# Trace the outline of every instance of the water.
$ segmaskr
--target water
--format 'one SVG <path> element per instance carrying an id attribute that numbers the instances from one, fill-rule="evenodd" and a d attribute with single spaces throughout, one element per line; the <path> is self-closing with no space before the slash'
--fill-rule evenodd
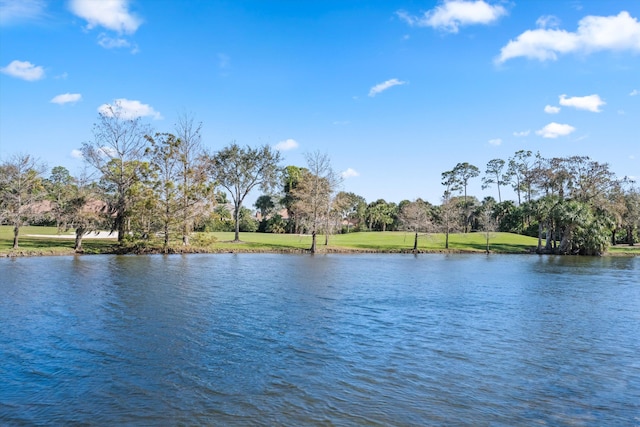
<path id="1" fill-rule="evenodd" d="M 640 426 L 640 258 L 597 258 L 459 255 L 334 255 L 322 256 L 226 254 L 222 255 L 42 257 L 0 260 L 0 425 L 318 425 L 322 426 L 505 425 Z"/>

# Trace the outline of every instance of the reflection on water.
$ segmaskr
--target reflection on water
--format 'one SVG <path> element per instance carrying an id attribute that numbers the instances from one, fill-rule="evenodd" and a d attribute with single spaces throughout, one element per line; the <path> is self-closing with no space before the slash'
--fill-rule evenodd
<path id="1" fill-rule="evenodd" d="M 0 425 L 56 424 L 119 425 L 383 425 L 640 425 L 640 260 L 636 258 L 602 258 L 456 255 L 351 255 L 319 256 L 227 254 L 223 255 L 62 257 L 0 260 Z"/>

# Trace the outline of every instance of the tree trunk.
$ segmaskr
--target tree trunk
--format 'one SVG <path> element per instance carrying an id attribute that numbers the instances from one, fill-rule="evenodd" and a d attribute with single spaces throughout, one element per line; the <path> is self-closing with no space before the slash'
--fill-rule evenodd
<path id="1" fill-rule="evenodd" d="M 537 249 L 536 251 L 539 255 L 542 251 L 542 242 L 541 244 L 542 238 L 543 228 L 542 221 L 539 221 L 538 240 Z"/>
<path id="2" fill-rule="evenodd" d="M 189 233 L 188 226 L 185 218 L 185 221 L 183 225 L 182 242 L 183 246 L 189 246 L 190 244 L 190 238 Z"/>
<path id="3" fill-rule="evenodd" d="M 118 243 L 122 243 L 125 233 L 125 225 L 124 220 L 120 212 L 117 212 L 116 217 L 116 227 L 118 235 L 117 234 L 117 239 Z"/>
<path id="4" fill-rule="evenodd" d="M 82 239 L 85 232 L 85 231 L 84 227 L 78 227 L 77 229 L 76 227 L 75 238 L 74 249 L 76 253 L 81 253 L 82 251 Z"/>
<path id="5" fill-rule="evenodd" d="M 239 236 L 239 220 L 240 210 L 241 204 L 236 202 L 235 207 L 234 217 L 235 223 L 235 229 L 234 242 L 238 242 L 240 241 Z"/>
<path id="6" fill-rule="evenodd" d="M 445 235 L 445 249 L 449 249 L 449 231 L 447 228 Z"/>
<path id="7" fill-rule="evenodd" d="M 418 246 L 418 233 L 416 230 L 414 240 L 413 252 L 417 252 Z"/>
<path id="8" fill-rule="evenodd" d="M 545 248 L 545 252 L 550 253 L 552 249 L 553 231 L 552 223 L 548 223 L 547 225 L 546 236 Z"/>
<path id="9" fill-rule="evenodd" d="M 13 249 L 18 249 L 19 247 L 19 226 L 15 224 L 14 229 Z"/>
<path id="10" fill-rule="evenodd" d="M 312 244 L 310 250 L 311 253 L 314 254 L 316 253 L 316 233 L 315 229 L 312 233 Z"/>

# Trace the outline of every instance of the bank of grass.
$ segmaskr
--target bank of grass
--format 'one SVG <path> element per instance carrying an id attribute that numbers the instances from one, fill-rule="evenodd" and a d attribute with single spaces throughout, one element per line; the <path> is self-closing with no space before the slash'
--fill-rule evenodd
<path id="1" fill-rule="evenodd" d="M 178 240 L 172 241 L 169 252 L 173 253 L 188 252 L 260 252 L 305 253 L 311 244 L 311 235 L 251 233 L 240 233 L 241 243 L 232 242 L 234 234 L 225 232 L 214 233 L 193 233 L 192 244 L 189 248 L 184 248 Z M 413 247 L 414 234 L 402 232 L 360 232 L 329 236 L 329 246 L 324 245 L 324 235 L 319 235 L 317 241 L 318 252 L 348 253 L 353 252 L 410 252 Z M 0 256 L 61 255 L 74 255 L 73 239 L 62 239 L 55 237 L 58 233 L 55 227 L 21 227 L 19 243 L 20 248 L 16 251 L 12 250 L 12 242 L 13 236 L 11 227 L 0 225 Z M 418 248 L 419 252 L 471 252 L 484 253 L 486 249 L 486 237 L 484 233 L 450 234 L 449 239 L 449 251 L 445 250 L 445 234 L 420 234 Z M 83 239 L 84 254 L 113 253 L 153 253 L 162 251 L 162 243 L 158 239 L 147 242 L 129 242 L 119 247 L 113 239 Z M 495 253 L 528 253 L 537 246 L 537 238 L 514 234 L 497 232 L 490 235 L 490 252 Z M 619 245 L 610 249 L 609 253 L 613 255 L 640 255 L 640 246 L 632 247 Z"/>
<path id="2" fill-rule="evenodd" d="M 74 248 L 74 238 L 64 239 L 58 237 L 59 233 L 56 227 L 29 226 L 21 227 L 19 237 L 19 249 L 13 251 L 13 231 L 12 227 L 6 226 L 0 226 L 0 256 L 15 255 L 20 256 L 43 255 L 71 255 L 75 253 Z M 91 254 L 108 253 L 113 250 L 115 243 L 113 239 L 83 239 L 83 245 L 84 253 Z"/>
<path id="3" fill-rule="evenodd" d="M 636 244 L 635 246 L 631 246 L 624 244 L 620 244 L 615 246 L 610 247 L 607 254 L 612 255 L 620 255 L 625 256 L 629 255 L 640 256 L 640 244 Z"/>
<path id="4" fill-rule="evenodd" d="M 353 233 L 333 235 L 329 236 L 329 245 L 325 247 L 325 236 L 320 234 L 317 238 L 317 247 L 319 252 L 410 252 L 413 247 L 414 239 L 414 234 L 402 232 L 359 232 Z M 233 250 L 239 250 L 243 247 L 252 249 L 269 248 L 277 249 L 292 248 L 303 250 L 310 248 L 312 236 L 304 235 L 252 233 L 241 233 L 240 237 L 243 243 L 231 243 L 234 233 L 212 233 L 218 240 L 217 246 Z M 490 251 L 498 253 L 527 253 L 537 245 L 537 239 L 509 233 L 492 233 L 490 237 Z M 484 234 L 478 233 L 463 233 L 449 235 L 449 252 L 486 252 L 486 238 Z M 445 235 L 440 233 L 433 234 L 420 234 L 418 242 L 418 250 L 422 252 L 445 252 Z"/>

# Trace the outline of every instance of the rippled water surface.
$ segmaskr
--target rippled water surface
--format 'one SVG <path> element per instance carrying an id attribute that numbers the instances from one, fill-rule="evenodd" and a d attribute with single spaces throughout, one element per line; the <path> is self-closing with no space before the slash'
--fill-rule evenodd
<path id="1" fill-rule="evenodd" d="M 640 426 L 640 259 L 461 255 L 335 255 L 321 256 L 226 254 L 175 256 L 101 256 L 0 259 L 0 425 L 352 425 L 356 426 L 463 425 L 537 425 Z"/>

